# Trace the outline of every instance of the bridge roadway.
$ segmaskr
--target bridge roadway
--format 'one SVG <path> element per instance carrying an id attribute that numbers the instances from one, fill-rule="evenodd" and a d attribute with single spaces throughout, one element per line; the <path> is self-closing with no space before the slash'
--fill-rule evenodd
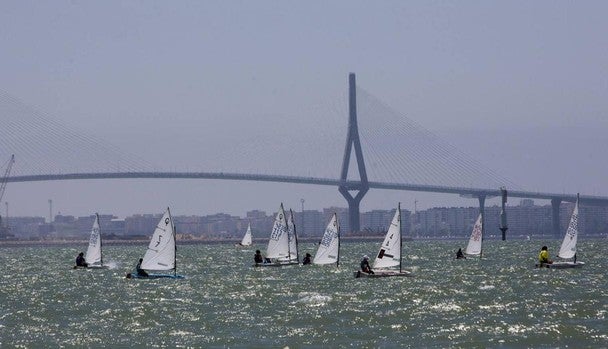
<path id="1" fill-rule="evenodd" d="M 106 173 L 76 173 L 11 176 L 7 182 L 22 182 L 68 180 L 111 179 L 211 179 L 274 182 L 332 186 L 337 187 L 341 185 L 355 189 L 360 185 L 359 181 L 343 181 L 336 179 L 275 175 L 227 173 L 223 172 L 110 172 Z M 369 188 L 381 189 L 441 193 L 450 193 L 472 198 L 501 196 L 501 189 L 486 189 L 459 187 L 397 183 L 373 182 L 369 181 Z M 513 197 L 573 202 L 577 199 L 575 194 L 564 194 L 508 190 L 508 196 Z M 596 206 L 608 206 L 608 197 L 580 195 L 580 204 Z"/>

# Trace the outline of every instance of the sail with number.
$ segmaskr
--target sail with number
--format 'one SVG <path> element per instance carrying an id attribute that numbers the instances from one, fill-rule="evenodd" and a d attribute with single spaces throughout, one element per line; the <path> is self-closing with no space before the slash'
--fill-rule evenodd
<path id="1" fill-rule="evenodd" d="M 465 253 L 469 255 L 480 255 L 482 248 L 482 216 L 483 215 L 479 214 L 472 231 L 469 242 L 466 248 Z"/>
<path id="2" fill-rule="evenodd" d="M 340 232 L 339 225 L 336 212 L 334 213 L 326 228 L 313 261 L 314 264 L 329 264 L 334 263 L 339 264 Z"/>
<path id="3" fill-rule="evenodd" d="M 175 264 L 176 249 L 174 225 L 168 207 L 166 211 L 157 225 L 147 250 L 144 256 L 141 266 L 142 269 L 155 270 L 168 270 L 175 269 L 176 263 Z"/>
<path id="4" fill-rule="evenodd" d="M 289 240 L 287 224 L 284 210 L 282 202 L 279 209 L 277 213 L 267 248 L 266 257 L 269 258 L 278 258 L 287 259 L 289 255 Z"/>
<path id="5" fill-rule="evenodd" d="M 577 199 L 569 224 L 567 231 L 558 254 L 558 257 L 565 259 L 573 258 L 576 254 L 576 250 L 578 230 L 579 202 L 578 194 Z"/>
<path id="6" fill-rule="evenodd" d="M 102 244 L 100 227 L 98 214 L 96 213 L 92 228 L 88 247 L 86 253 L 85 259 L 87 264 L 91 266 L 98 265 L 103 265 L 102 254 Z"/>
<path id="7" fill-rule="evenodd" d="M 248 246 L 252 245 L 252 235 L 250 222 L 247 229 L 247 230 L 240 244 L 240 245 L 244 246 Z"/>
<path id="8" fill-rule="evenodd" d="M 400 205 L 395 213 L 379 252 L 373 264 L 373 268 L 385 268 L 400 265 L 401 263 L 401 218 Z"/>

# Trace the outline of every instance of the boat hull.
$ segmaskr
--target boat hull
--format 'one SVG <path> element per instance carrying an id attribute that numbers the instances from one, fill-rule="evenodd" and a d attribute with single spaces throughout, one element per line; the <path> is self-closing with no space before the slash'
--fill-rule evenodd
<path id="1" fill-rule="evenodd" d="M 579 268 L 586 264 L 583 262 L 555 262 L 551 264 L 541 264 L 543 265 L 536 264 L 535 266 L 538 268 L 562 269 Z"/>
<path id="2" fill-rule="evenodd" d="M 73 269 L 109 269 L 109 267 L 105 265 L 101 266 L 102 265 L 89 265 L 88 267 L 76 266 L 73 267 Z"/>
<path id="3" fill-rule="evenodd" d="M 128 275 L 127 273 L 127 278 L 140 279 L 160 279 L 164 278 L 173 279 L 184 279 L 185 277 L 184 275 L 176 274 L 161 274 L 149 273 L 148 276 L 142 276 L 135 273 L 129 273 Z"/>
<path id="4" fill-rule="evenodd" d="M 295 261 L 290 261 L 288 262 L 282 262 L 262 263 L 256 263 L 252 266 L 255 267 L 280 267 L 294 265 L 299 265 L 299 262 Z"/>
<path id="5" fill-rule="evenodd" d="M 357 278 L 372 278 L 393 277 L 412 277 L 413 275 L 411 272 L 407 271 L 400 271 L 394 270 L 396 271 L 388 270 L 377 270 L 379 271 L 374 271 L 374 274 L 370 274 L 359 271 L 355 271 L 354 273 L 354 277 Z"/>

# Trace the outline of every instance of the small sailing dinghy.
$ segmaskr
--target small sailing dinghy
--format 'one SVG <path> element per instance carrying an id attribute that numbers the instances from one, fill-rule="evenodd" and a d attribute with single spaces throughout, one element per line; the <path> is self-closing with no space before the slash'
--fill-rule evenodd
<path id="1" fill-rule="evenodd" d="M 365 277 L 370 278 L 401 276 L 414 276 L 411 272 L 402 269 L 402 244 L 401 221 L 401 217 L 400 202 L 399 204 L 378 254 L 374 262 L 372 269 L 374 273 L 370 274 L 363 272 L 360 270 L 354 272 L 355 278 Z M 399 270 L 387 268 L 399 265 Z M 379 270 L 373 270 L 377 268 Z"/>
<path id="2" fill-rule="evenodd" d="M 340 238 L 340 230 L 336 212 L 334 213 L 326 228 L 313 261 L 313 264 L 322 265 L 335 263 L 339 267 Z"/>
<path id="3" fill-rule="evenodd" d="M 92 228 L 88 246 L 85 257 L 84 257 L 87 264 L 87 267 L 81 266 L 74 266 L 74 269 L 82 268 L 97 269 L 108 268 L 103 264 L 102 251 L 102 242 L 101 233 L 98 214 L 96 213 Z"/>
<path id="4" fill-rule="evenodd" d="M 481 259 L 482 253 L 482 244 L 483 238 L 482 231 L 483 233 L 482 218 L 482 214 L 480 213 L 475 223 L 467 246 L 465 250 L 465 255 L 476 256 L 478 255 Z"/>
<path id="5" fill-rule="evenodd" d="M 250 247 L 252 244 L 252 236 L 251 225 L 249 222 L 247 230 L 241 242 L 237 244 L 235 244 L 235 247 L 239 248 L 240 247 Z"/>
<path id="6" fill-rule="evenodd" d="M 556 269 L 576 268 L 581 267 L 586 263 L 578 261 L 576 255 L 577 251 L 576 247 L 577 243 L 578 229 L 579 203 L 579 196 L 577 193 L 577 198 L 573 212 L 564 238 L 562 242 L 561 247 L 558 253 L 558 257 L 562 259 L 574 259 L 570 261 L 556 261 L 550 264 L 536 264 L 537 267 L 544 267 Z"/>
<path id="7" fill-rule="evenodd" d="M 292 211 L 288 220 L 287 221 L 282 202 L 276 216 L 275 220 L 268 244 L 265 258 L 263 263 L 255 263 L 254 266 L 259 267 L 295 265 L 299 264 L 297 246 L 297 237 L 295 228 L 295 224 L 293 220 L 293 214 Z"/>
<path id="8" fill-rule="evenodd" d="M 173 223 L 169 208 L 166 211 L 157 225 L 147 250 L 141 262 L 141 269 L 157 271 L 173 271 L 173 273 L 149 273 L 143 275 L 136 272 L 127 274 L 127 278 L 140 278 L 147 279 L 166 278 L 181 279 L 185 277 L 176 273 L 176 240 L 175 227 Z"/>

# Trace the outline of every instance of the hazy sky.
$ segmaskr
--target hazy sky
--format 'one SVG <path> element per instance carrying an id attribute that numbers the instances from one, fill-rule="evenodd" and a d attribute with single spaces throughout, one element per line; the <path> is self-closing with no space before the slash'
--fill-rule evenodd
<path id="1" fill-rule="evenodd" d="M 148 161 L 169 167 L 214 170 L 216 166 L 234 167 L 229 154 L 242 152 L 241 134 L 261 142 L 284 131 L 310 136 L 310 143 L 321 142 L 305 121 L 323 123 L 322 115 L 308 115 L 318 107 L 330 109 L 332 103 L 345 103 L 348 72 L 356 72 L 359 86 L 527 190 L 607 195 L 608 162 L 604 152 L 608 147 L 608 3 L 604 1 L 460 1 L 456 2 L 436 1 L 303 1 L 124 1 L 17 1 L 0 1 L 0 90 L 74 128 L 92 134 Z M 176 215 L 224 212 L 240 215 L 253 208 L 275 211 L 280 201 L 299 210 L 301 197 L 306 199 L 306 209 L 347 205 L 335 188 L 267 183 L 177 180 L 116 180 L 9 184 L 4 200 L 10 203 L 10 215 L 48 215 L 48 198 L 54 199 L 55 212 L 85 216 L 95 211 L 123 216 L 141 212 L 161 213 L 168 204 Z M 404 208 L 412 210 L 416 199 L 419 207 L 477 204 L 473 201 L 446 194 L 429 195 L 407 192 L 371 191 L 362 204 L 362 209 L 393 208 L 399 200 Z M 257 164 L 264 169 L 272 157 L 267 154 Z M 344 146 L 342 138 L 333 153 L 339 158 Z M 347 114 L 343 119 L 327 121 L 331 126 L 346 122 Z M 288 136 L 282 157 L 290 152 Z M 0 148 L 1 162 L 10 155 Z M 285 122 L 297 114 L 299 122 Z"/>

